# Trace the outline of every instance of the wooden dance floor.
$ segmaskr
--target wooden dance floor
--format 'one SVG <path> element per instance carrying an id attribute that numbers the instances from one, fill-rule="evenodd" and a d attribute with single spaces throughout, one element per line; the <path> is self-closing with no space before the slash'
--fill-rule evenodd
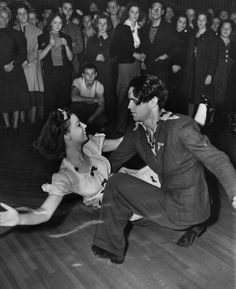
<path id="1" fill-rule="evenodd" d="M 172 232 L 155 225 L 149 227 L 139 226 L 132 226 L 129 235 L 129 246 L 125 261 L 122 265 L 115 265 L 105 260 L 98 259 L 91 254 L 90 246 L 92 242 L 98 210 L 85 207 L 78 196 L 72 195 L 66 197 L 54 216 L 49 222 L 41 225 L 29 227 L 19 227 L 5 232 L 1 229 L 0 250 L 0 289 L 7 289 L 167 289 L 236 289 L 235 274 L 235 239 L 236 235 L 235 220 L 236 213 L 229 203 L 226 196 L 219 187 L 215 179 L 211 175 L 209 179 L 211 190 L 213 194 L 213 215 L 206 233 L 194 242 L 191 248 L 182 248 L 175 245 L 171 240 L 176 237 Z M 39 132 L 39 128 L 28 127 L 22 129 L 19 136 L 7 136 L 0 133 L 0 152 L 1 156 L 0 169 L 0 201 L 5 202 L 15 207 L 27 206 L 34 209 L 41 204 L 46 195 L 41 189 L 41 184 L 50 181 L 51 173 L 56 169 L 57 165 L 45 160 L 33 149 L 32 144 Z M 229 146 L 236 143 L 235 136 L 229 135 L 219 142 L 222 146 L 226 141 Z"/>

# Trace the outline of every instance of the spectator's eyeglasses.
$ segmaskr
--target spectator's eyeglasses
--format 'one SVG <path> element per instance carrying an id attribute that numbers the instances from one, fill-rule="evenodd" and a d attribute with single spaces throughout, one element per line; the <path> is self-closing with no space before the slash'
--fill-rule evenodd
<path id="1" fill-rule="evenodd" d="M 162 8 L 158 7 L 160 8 L 152 8 L 151 10 L 156 13 L 162 11 Z"/>

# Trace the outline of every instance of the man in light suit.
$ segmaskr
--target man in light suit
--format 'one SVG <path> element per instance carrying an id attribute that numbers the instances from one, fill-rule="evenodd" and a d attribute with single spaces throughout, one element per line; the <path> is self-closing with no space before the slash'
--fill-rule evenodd
<path id="1" fill-rule="evenodd" d="M 126 133 L 122 142 L 117 150 L 113 152 L 110 159 L 114 173 L 129 159 L 136 154 L 140 155 L 143 160 L 159 177 L 161 189 L 129 175 L 120 173 L 115 174 L 109 179 L 105 189 L 102 205 L 92 247 L 92 251 L 96 256 L 109 259 L 114 263 L 120 263 L 124 262 L 125 246 L 124 229 L 133 214 L 143 217 L 145 221 L 153 222 L 174 230 L 187 230 L 177 242 L 178 245 L 186 247 L 190 246 L 196 237 L 205 231 L 204 222 L 210 217 L 210 204 L 209 195 L 204 173 L 204 166 L 218 178 L 234 207 L 236 209 L 236 173 L 226 154 L 215 148 L 209 141 L 207 137 L 201 134 L 197 123 L 188 116 L 178 115 L 163 110 L 167 96 L 167 92 L 163 83 L 155 76 L 148 75 L 135 78 L 131 81 L 128 94 L 129 100 L 129 108 L 135 122 L 135 127 Z"/>

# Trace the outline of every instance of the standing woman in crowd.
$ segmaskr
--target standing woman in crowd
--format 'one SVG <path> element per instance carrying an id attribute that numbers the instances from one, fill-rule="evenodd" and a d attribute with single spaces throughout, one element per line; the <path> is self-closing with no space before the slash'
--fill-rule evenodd
<path id="1" fill-rule="evenodd" d="M 197 28 L 190 36 L 187 50 L 185 66 L 184 79 L 184 90 L 186 94 L 188 103 L 188 115 L 193 116 L 196 105 L 202 102 L 202 95 L 206 95 L 209 97 L 211 97 L 213 85 L 213 80 L 217 65 L 218 40 L 212 30 L 208 28 L 209 23 L 208 18 L 208 14 L 205 12 L 200 12 L 197 17 Z"/>
<path id="2" fill-rule="evenodd" d="M 224 106 L 226 98 L 226 93 L 227 83 L 230 71 L 234 60 L 230 57 L 231 39 L 230 39 L 233 27 L 233 23 L 229 20 L 224 20 L 221 25 L 219 31 L 220 31 L 219 44 L 218 59 L 218 63 L 216 71 L 214 78 L 214 91 L 215 113 L 215 120 L 218 120 L 221 124 L 224 119 L 224 114 L 225 108 Z"/>
<path id="3" fill-rule="evenodd" d="M 127 7 L 126 12 L 128 14 L 123 22 L 118 25 L 114 31 L 113 39 L 111 49 L 112 56 L 116 57 L 118 65 L 117 98 L 118 96 L 118 112 L 117 131 L 123 133 L 125 129 L 128 115 L 128 100 L 126 96 L 129 82 L 136 76 L 140 76 L 140 68 L 141 62 L 145 61 L 145 56 L 141 50 L 141 46 L 140 27 L 137 22 L 139 18 L 140 9 L 139 4 L 135 2 L 131 2 Z"/>
<path id="4" fill-rule="evenodd" d="M 236 133 L 236 42 L 232 40 L 230 47 L 230 56 L 233 60 L 233 63 L 228 77 L 226 95 L 226 101 L 225 110 L 227 114 L 227 119 L 229 127 L 231 131 L 231 132 Z"/>
<path id="5" fill-rule="evenodd" d="M 39 59 L 43 61 L 44 74 L 45 96 L 45 117 L 47 117 L 50 111 L 54 109 L 59 106 L 61 107 L 70 106 L 70 91 L 72 80 L 72 67 L 71 62 L 73 58 L 72 47 L 72 43 L 71 38 L 67 35 L 61 32 L 62 27 L 64 23 L 64 17 L 60 14 L 54 14 L 49 20 L 50 27 L 50 31 L 47 31 L 38 37 L 39 53 Z"/>
<path id="6" fill-rule="evenodd" d="M 31 110 L 29 111 L 29 115 L 31 123 L 35 123 L 37 110 L 39 114 L 40 118 L 43 118 L 43 100 L 44 88 L 42 75 L 41 64 L 38 58 L 38 36 L 42 34 L 42 30 L 29 22 L 29 7 L 23 3 L 19 3 L 16 8 L 16 13 L 17 23 L 13 28 L 20 31 L 24 34 L 27 44 L 27 60 L 23 63 L 23 67 L 28 87 L 30 97 L 31 105 Z M 21 120 L 23 123 L 25 119 L 24 112 L 21 112 Z"/>
<path id="7" fill-rule="evenodd" d="M 112 38 L 108 32 L 109 28 L 109 22 L 108 17 L 104 14 L 99 14 L 95 21 L 95 25 L 97 29 L 97 33 L 88 40 L 86 50 L 85 61 L 89 63 L 93 63 L 96 67 L 98 72 L 98 79 L 104 86 L 105 96 L 104 94 L 105 100 L 105 110 L 106 114 L 110 119 L 114 117 L 115 107 L 115 101 L 113 96 L 112 73 L 112 61 L 110 53 L 110 49 Z"/>
<path id="8" fill-rule="evenodd" d="M 186 54 L 189 36 L 188 23 L 188 19 L 187 15 L 183 13 L 184 14 L 179 14 L 176 18 L 175 26 L 180 44 L 180 48 L 174 60 L 174 65 L 172 65 L 172 70 L 170 74 L 168 84 L 169 90 L 169 94 L 167 102 L 167 109 L 172 111 L 185 114 L 187 110 L 186 99 L 185 99 L 182 87 L 183 79 L 183 70 L 185 63 Z"/>
<path id="9" fill-rule="evenodd" d="M 8 7 L 4 7 L 0 9 L 0 111 L 3 115 L 5 127 L 7 133 L 12 126 L 15 132 L 18 132 L 19 111 L 27 110 L 30 106 L 27 85 L 23 69 L 22 64 L 27 58 L 27 54 L 26 43 L 25 39 L 22 33 L 13 29 L 8 26 L 9 22 L 11 19 L 11 12 Z M 9 114 L 9 113 L 13 112 L 13 122 L 11 125 Z"/>

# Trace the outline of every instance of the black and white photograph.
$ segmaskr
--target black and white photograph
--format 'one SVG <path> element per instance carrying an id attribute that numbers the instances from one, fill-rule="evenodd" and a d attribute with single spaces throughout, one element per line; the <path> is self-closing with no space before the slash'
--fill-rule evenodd
<path id="1" fill-rule="evenodd" d="M 236 289 L 236 0 L 0 0 L 0 253 L 0 289 Z"/>

